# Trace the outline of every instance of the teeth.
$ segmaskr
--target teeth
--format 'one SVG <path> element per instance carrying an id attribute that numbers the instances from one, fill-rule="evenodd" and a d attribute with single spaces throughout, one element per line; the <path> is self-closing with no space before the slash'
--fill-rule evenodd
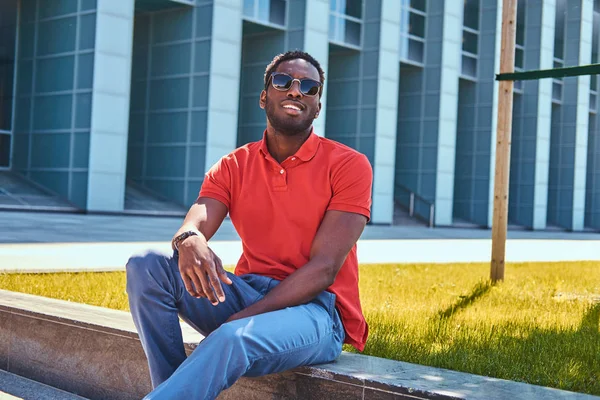
<path id="1" fill-rule="evenodd" d="M 296 111 L 300 111 L 300 108 L 295 106 L 289 105 L 285 105 L 284 108 L 298 110 Z"/>

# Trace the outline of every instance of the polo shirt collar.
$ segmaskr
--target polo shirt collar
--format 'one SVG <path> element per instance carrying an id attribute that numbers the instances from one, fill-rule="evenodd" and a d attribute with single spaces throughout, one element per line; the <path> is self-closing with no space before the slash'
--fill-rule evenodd
<path id="1" fill-rule="evenodd" d="M 308 138 L 302 145 L 298 151 L 294 155 L 294 156 L 305 162 L 309 161 L 315 156 L 318 149 L 320 143 L 319 138 L 314 132 L 314 130 L 312 130 Z M 270 156 L 270 154 L 267 146 L 266 135 L 266 129 L 263 134 L 263 139 L 261 140 L 260 149 L 265 156 Z"/>

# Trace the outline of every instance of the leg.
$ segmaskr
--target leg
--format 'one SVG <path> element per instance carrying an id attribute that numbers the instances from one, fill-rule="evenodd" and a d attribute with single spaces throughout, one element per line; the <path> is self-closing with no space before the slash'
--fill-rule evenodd
<path id="1" fill-rule="evenodd" d="M 127 290 L 132 316 L 148 360 L 152 382 L 155 387 L 170 377 L 173 373 L 186 358 L 179 320 L 179 316 L 204 335 L 208 335 L 222 324 L 230 316 L 256 301 L 260 294 L 239 277 L 229 274 L 233 282 L 231 286 L 223 284 L 226 301 L 214 307 L 206 298 L 197 299 L 191 296 L 185 288 L 179 272 L 178 259 L 154 253 L 149 253 L 144 256 L 131 258 L 127 264 Z"/>
<path id="2" fill-rule="evenodd" d="M 339 316 L 332 303 L 330 307 L 324 307 L 321 303 L 327 304 L 331 301 L 313 301 L 309 304 L 298 306 L 235 321 L 223 325 L 206 338 L 170 378 L 148 395 L 145 399 L 215 399 L 221 391 L 231 386 L 242 376 L 250 376 L 255 377 L 287 370 L 300 366 L 330 362 L 336 359 L 341 352 L 344 335 L 343 329 Z M 334 298 L 331 293 L 323 293 L 320 297 Z"/>

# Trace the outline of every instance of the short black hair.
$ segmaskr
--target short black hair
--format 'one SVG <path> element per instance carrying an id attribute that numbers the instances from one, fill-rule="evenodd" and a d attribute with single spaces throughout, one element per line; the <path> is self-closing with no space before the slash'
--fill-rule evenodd
<path id="1" fill-rule="evenodd" d="M 268 65 L 265 71 L 264 78 L 264 87 L 266 91 L 269 79 L 271 75 L 277 68 L 280 64 L 286 61 L 298 59 L 302 59 L 308 62 L 314 66 L 317 70 L 319 74 L 319 78 L 322 85 L 321 89 L 319 93 L 322 94 L 324 86 L 325 78 L 325 74 L 320 64 L 316 59 L 306 52 L 298 50 L 289 51 L 276 55 L 273 59 Z"/>

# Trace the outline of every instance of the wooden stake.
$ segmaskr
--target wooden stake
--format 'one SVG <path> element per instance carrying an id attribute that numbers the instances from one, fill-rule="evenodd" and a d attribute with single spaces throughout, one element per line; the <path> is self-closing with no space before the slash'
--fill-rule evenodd
<path id="1" fill-rule="evenodd" d="M 505 257 L 508 205 L 511 137 L 513 98 L 513 81 L 500 81 L 499 88 L 496 152 L 494 183 L 494 201 L 492 231 L 492 251 L 490 279 L 494 282 L 504 279 Z M 500 59 L 500 73 L 507 73 L 514 72 L 515 54 L 516 24 L 517 0 L 503 0 L 501 48 Z"/>

